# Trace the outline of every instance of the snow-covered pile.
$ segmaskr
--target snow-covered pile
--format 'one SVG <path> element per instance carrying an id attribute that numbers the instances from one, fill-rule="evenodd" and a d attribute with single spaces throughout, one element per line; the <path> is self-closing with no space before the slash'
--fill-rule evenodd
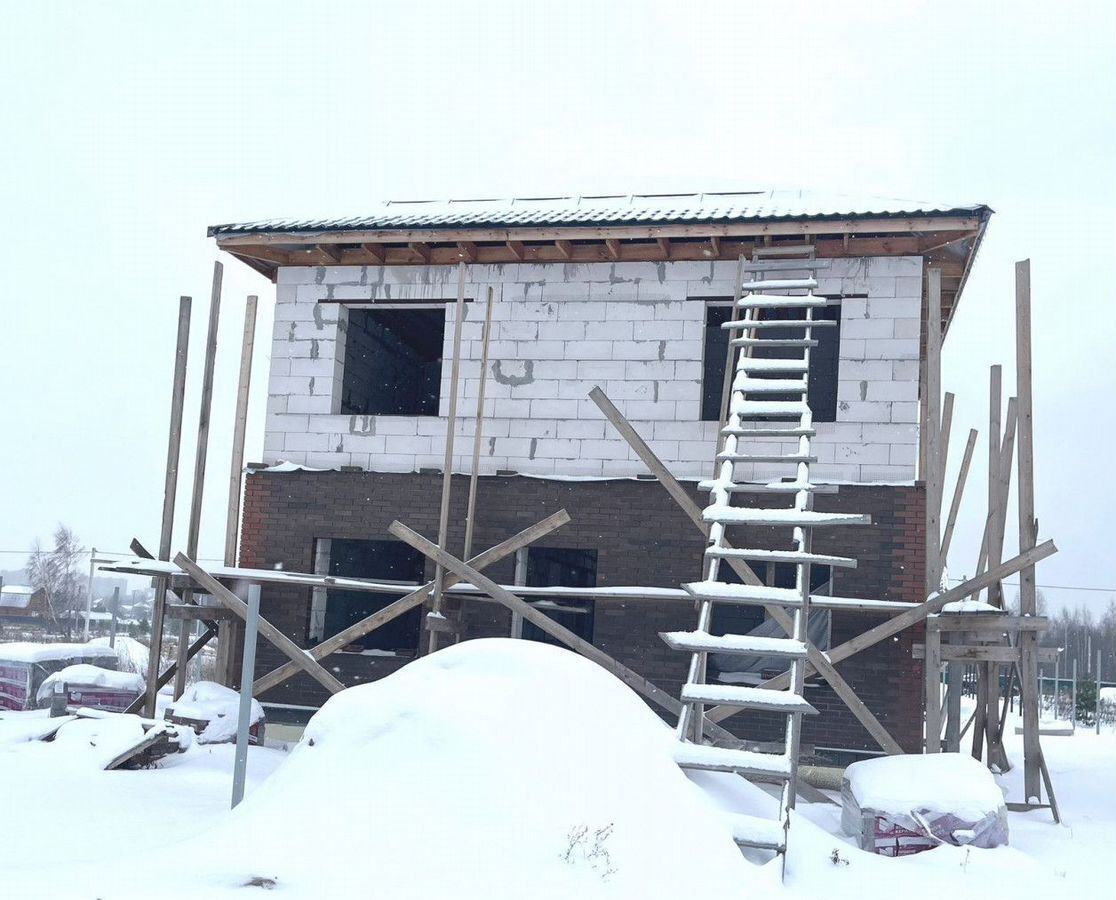
<path id="1" fill-rule="evenodd" d="M 146 683 L 142 676 L 129 672 L 119 672 L 87 664 L 75 664 L 64 668 L 47 676 L 40 685 L 36 697 L 37 702 L 40 706 L 49 701 L 50 696 L 54 693 L 56 684 L 64 684 L 71 688 L 97 688 L 141 694 L 145 689 Z"/>
<path id="2" fill-rule="evenodd" d="M 741 858 L 726 821 L 672 761 L 673 734 L 631 690 L 601 668 L 565 650 L 534 642 L 492 639 L 465 642 L 420 659 L 385 679 L 338 693 L 315 716 L 288 761 L 231 816 L 227 826 L 190 845 L 191 870 L 209 887 L 242 884 L 254 875 L 272 878 L 291 895 L 495 898 L 741 896 L 757 870 Z"/>
<path id="3" fill-rule="evenodd" d="M 896 850 L 886 855 L 902 855 L 902 849 L 921 849 L 941 843 L 992 847 L 1007 843 L 1007 820 L 1003 794 L 988 769 L 970 756 L 957 753 L 881 757 L 854 763 L 846 768 L 843 779 L 843 797 L 842 826 L 846 833 L 857 836 L 862 849 Z"/>
<path id="4" fill-rule="evenodd" d="M 72 659 L 77 660 L 84 659 L 100 661 L 117 661 L 116 653 L 111 649 L 88 644 L 66 643 L 47 643 L 13 642 L 0 644 L 0 660 L 38 664 Z"/>
<path id="5" fill-rule="evenodd" d="M 239 695 L 237 691 L 213 682 L 201 681 L 188 686 L 178 701 L 166 704 L 165 712 L 180 718 L 204 721 L 209 723 L 198 736 L 198 743 L 221 743 L 235 739 L 239 712 Z M 251 702 L 250 726 L 264 719 L 264 713 L 261 704 L 253 698 Z"/>

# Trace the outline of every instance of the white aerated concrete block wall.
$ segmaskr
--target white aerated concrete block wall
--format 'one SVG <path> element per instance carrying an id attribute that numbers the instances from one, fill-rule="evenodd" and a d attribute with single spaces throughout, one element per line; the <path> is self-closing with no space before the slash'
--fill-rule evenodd
<path id="1" fill-rule="evenodd" d="M 468 472 L 479 386 L 485 300 L 489 286 L 495 292 L 481 464 L 482 474 L 505 470 L 541 475 L 633 476 L 645 469 L 586 394 L 599 385 L 676 475 L 683 478 L 709 477 L 718 424 L 700 421 L 706 300 L 732 296 L 736 262 L 472 265 L 467 268 L 469 302 L 463 324 L 455 469 Z M 340 415 L 347 301 L 362 304 L 406 300 L 446 301 L 456 298 L 456 267 L 290 267 L 279 271 L 264 461 L 290 461 L 317 467 L 355 466 L 376 471 L 408 471 L 443 465 L 455 315 L 453 302 L 447 305 L 440 417 Z M 818 424 L 816 479 L 859 482 L 914 480 L 916 469 L 922 264 L 920 257 L 836 259 L 817 272 L 820 293 L 843 295 L 837 422 Z M 785 476 L 787 467 L 755 465 L 744 477 Z M 770 439 L 764 443 L 785 453 L 797 450 L 797 444 Z"/>

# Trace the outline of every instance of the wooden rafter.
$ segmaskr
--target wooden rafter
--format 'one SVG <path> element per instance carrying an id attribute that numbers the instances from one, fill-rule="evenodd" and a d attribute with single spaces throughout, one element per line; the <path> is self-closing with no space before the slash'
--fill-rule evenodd
<path id="1" fill-rule="evenodd" d="M 710 245 L 710 254 L 712 258 L 719 258 L 721 254 L 721 239 L 715 235 L 710 237 L 709 241 Z"/>
<path id="2" fill-rule="evenodd" d="M 361 249 L 365 255 L 374 265 L 383 265 L 386 261 L 386 249 L 382 245 L 366 242 L 361 244 Z"/>
<path id="3" fill-rule="evenodd" d="M 607 253 L 610 259 L 615 260 L 619 260 L 621 257 L 620 244 L 620 239 L 609 238 L 604 241 Z"/>
<path id="4" fill-rule="evenodd" d="M 475 242 L 469 241 L 458 241 L 457 246 L 461 259 L 468 263 L 472 263 L 476 261 L 477 257 L 477 246 Z"/>
<path id="5" fill-rule="evenodd" d="M 341 260 L 340 248 L 332 246 L 328 244 L 324 244 L 318 243 L 315 247 L 316 252 L 330 262 L 335 264 L 339 264 Z"/>
<path id="6" fill-rule="evenodd" d="M 518 240 L 506 240 L 505 245 L 516 261 L 521 261 L 525 259 L 526 251 L 524 243 Z"/>
<path id="7" fill-rule="evenodd" d="M 666 261 L 671 259 L 671 243 L 669 238 L 661 237 L 656 238 L 656 243 L 660 251 L 662 260 Z"/>
<path id="8" fill-rule="evenodd" d="M 554 242 L 556 250 L 563 260 L 568 261 L 572 259 L 572 246 L 570 240 L 563 240 L 559 239 Z"/>
<path id="9" fill-rule="evenodd" d="M 421 241 L 408 242 L 407 246 L 413 255 L 417 255 L 424 263 L 431 264 L 431 248 L 429 244 Z"/>

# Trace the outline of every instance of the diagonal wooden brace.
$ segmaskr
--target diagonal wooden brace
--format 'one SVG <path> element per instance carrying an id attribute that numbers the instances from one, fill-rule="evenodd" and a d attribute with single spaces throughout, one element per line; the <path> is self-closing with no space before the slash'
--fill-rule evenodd
<path id="1" fill-rule="evenodd" d="M 703 535 L 708 535 L 708 527 L 702 516 L 702 512 L 686 491 L 599 387 L 595 387 L 589 395 L 610 422 L 635 451 L 664 488 L 691 520 Z M 826 656 L 811 643 L 807 642 L 808 660 L 827 682 L 866 730 L 889 755 L 903 754 L 902 748 L 860 699 L 853 689 L 830 663 Z M 758 586 L 763 583 L 745 561 L 727 557 L 724 562 L 729 564 L 744 583 Z M 793 621 L 783 608 L 774 606 L 764 606 L 765 610 L 789 635 L 793 633 Z M 704 718 L 711 719 L 713 713 L 724 712 L 725 707 L 716 707 Z M 730 544 L 725 540 L 722 546 L 729 548 Z"/>
<path id="2" fill-rule="evenodd" d="M 429 582 L 334 635 L 307 651 L 317 661 L 325 657 L 426 601 L 432 593 L 434 582 Z M 513 554 L 517 551 L 571 521 L 568 513 L 562 509 L 471 559 L 468 564 L 479 571 Z M 293 662 L 289 662 L 256 680 L 253 686 L 253 695 L 258 696 L 303 670 Z M 453 574 L 444 580 L 444 587 L 448 588 L 462 580 Z"/>
<path id="3" fill-rule="evenodd" d="M 258 631 L 278 649 L 286 655 L 300 668 L 324 686 L 332 694 L 344 690 L 344 685 L 327 671 L 278 628 L 261 616 L 259 620 Z M 199 586 L 219 603 L 229 609 L 242 619 L 246 619 L 248 614 L 247 604 L 180 551 L 173 560 L 182 570 L 188 573 Z"/>

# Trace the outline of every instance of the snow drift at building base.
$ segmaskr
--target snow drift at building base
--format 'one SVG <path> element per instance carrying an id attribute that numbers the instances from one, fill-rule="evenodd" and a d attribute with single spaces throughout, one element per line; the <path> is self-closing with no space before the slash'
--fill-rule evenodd
<path id="1" fill-rule="evenodd" d="M 137 870 L 94 881 L 104 897 L 142 896 L 157 876 L 160 896 L 245 896 L 243 885 L 270 878 L 284 897 L 365 896 L 405 898 L 515 898 L 741 896 L 751 883 L 777 881 L 776 867 L 757 868 L 742 858 L 724 818 L 672 762 L 673 733 L 630 689 L 599 667 L 566 650 L 527 641 L 492 639 L 466 642 L 420 659 L 382 681 L 349 689 L 333 697 L 312 720 L 290 758 L 217 829 L 148 858 Z"/>

